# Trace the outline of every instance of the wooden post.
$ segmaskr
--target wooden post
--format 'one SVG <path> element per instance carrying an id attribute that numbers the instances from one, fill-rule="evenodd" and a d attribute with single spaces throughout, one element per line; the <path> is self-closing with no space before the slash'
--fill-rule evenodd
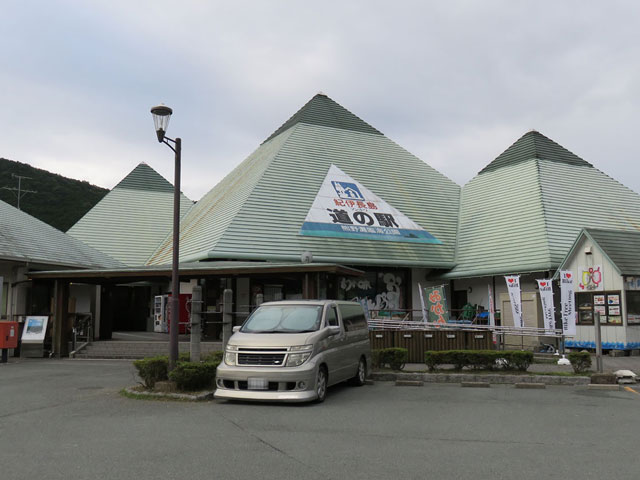
<path id="1" fill-rule="evenodd" d="M 59 357 L 68 356 L 68 347 L 67 343 L 68 339 L 67 323 L 68 315 L 69 282 L 65 280 L 56 280 L 54 290 L 55 306 L 53 324 L 53 334 L 52 343 L 53 353 Z"/>

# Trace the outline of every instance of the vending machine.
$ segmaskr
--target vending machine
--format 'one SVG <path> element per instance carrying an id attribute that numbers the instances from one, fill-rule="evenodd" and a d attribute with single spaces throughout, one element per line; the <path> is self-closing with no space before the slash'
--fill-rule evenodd
<path id="1" fill-rule="evenodd" d="M 178 298 L 179 302 L 178 330 L 180 334 L 185 334 L 190 332 L 190 302 L 192 295 L 190 294 L 180 294 Z M 170 293 L 165 301 L 168 303 L 166 310 L 166 317 L 167 331 L 170 332 L 171 299 L 172 295 Z"/>
<path id="2" fill-rule="evenodd" d="M 154 332 L 164 333 L 168 333 L 168 295 L 159 295 L 155 296 L 154 303 Z"/>

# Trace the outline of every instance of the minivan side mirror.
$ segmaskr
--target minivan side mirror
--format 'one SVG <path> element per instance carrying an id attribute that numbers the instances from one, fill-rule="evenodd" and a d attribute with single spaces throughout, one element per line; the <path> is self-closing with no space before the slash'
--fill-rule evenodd
<path id="1" fill-rule="evenodd" d="M 341 333 L 341 330 L 339 326 L 328 326 L 327 328 L 330 336 L 337 335 Z"/>
<path id="2" fill-rule="evenodd" d="M 233 326 L 232 331 L 234 333 L 238 332 L 241 328 L 241 326 Z"/>

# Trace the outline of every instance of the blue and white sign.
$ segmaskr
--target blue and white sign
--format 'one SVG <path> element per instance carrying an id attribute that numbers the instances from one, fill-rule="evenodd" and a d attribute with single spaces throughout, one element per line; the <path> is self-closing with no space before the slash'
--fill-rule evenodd
<path id="1" fill-rule="evenodd" d="M 328 237 L 334 237 L 403 242 L 442 244 L 442 242 L 362 185 L 334 165 L 331 165 L 326 177 L 307 215 L 300 231 L 301 235 Z"/>

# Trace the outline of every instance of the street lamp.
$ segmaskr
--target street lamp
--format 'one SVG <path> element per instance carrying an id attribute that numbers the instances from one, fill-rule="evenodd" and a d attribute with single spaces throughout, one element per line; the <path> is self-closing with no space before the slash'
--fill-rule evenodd
<path id="1" fill-rule="evenodd" d="M 158 141 L 165 144 L 175 152 L 174 190 L 173 240 L 172 281 L 171 314 L 170 318 L 169 367 L 170 372 L 176 366 L 178 358 L 179 301 L 180 286 L 179 279 L 179 233 L 180 211 L 180 180 L 181 158 L 181 138 L 172 139 L 165 136 L 171 114 L 173 109 L 161 104 L 150 109 L 153 117 Z"/>

